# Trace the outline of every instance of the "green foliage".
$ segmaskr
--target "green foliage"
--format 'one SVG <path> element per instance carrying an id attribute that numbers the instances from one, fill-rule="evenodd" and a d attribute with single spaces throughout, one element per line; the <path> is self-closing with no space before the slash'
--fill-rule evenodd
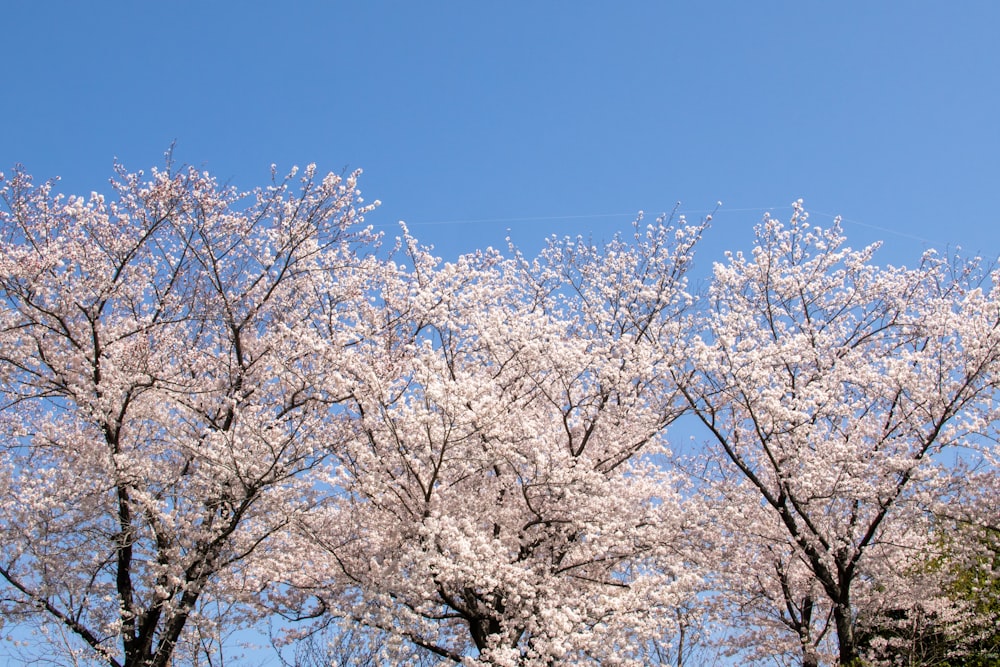
<path id="1" fill-rule="evenodd" d="M 954 638 L 966 657 L 948 662 L 949 667 L 994 667 L 1000 664 L 1000 568 L 1000 530 L 993 528 L 985 528 L 970 536 L 978 548 L 972 557 L 963 561 L 946 561 L 941 565 L 954 575 L 946 589 L 950 599 L 965 606 L 970 616 L 960 629 L 962 636 Z"/>
<path id="2" fill-rule="evenodd" d="M 940 590 L 937 597 L 889 610 L 859 623 L 858 634 L 859 645 L 875 664 L 933 667 L 1000 667 L 1000 532 L 996 528 L 939 526 L 938 538 L 939 552 L 923 566 L 909 575 L 923 580 L 939 582 Z"/>

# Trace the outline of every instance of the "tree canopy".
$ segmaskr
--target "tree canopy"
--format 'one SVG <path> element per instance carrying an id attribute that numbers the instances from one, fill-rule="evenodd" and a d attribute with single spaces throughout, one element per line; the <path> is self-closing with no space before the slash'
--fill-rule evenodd
<path id="1" fill-rule="evenodd" d="M 238 627 L 277 623 L 295 661 L 350 665 L 403 663 L 514 666 L 694 664 L 712 652 L 788 664 L 890 664 L 907 650 L 912 661 L 981 659 L 996 649 L 997 591 L 997 371 L 1000 366 L 999 278 L 978 260 L 927 253 L 910 268 L 878 265 L 878 245 L 853 250 L 839 226 L 814 227 L 799 203 L 790 221 L 763 220 L 751 251 L 722 257 L 703 293 L 688 284 L 695 250 L 711 224 L 664 216 L 608 241 L 553 237 L 536 257 L 486 248 L 444 263 L 405 230 L 389 245 L 367 226 L 356 174 L 322 176 L 312 165 L 247 192 L 221 186 L 208 174 L 168 165 L 147 175 L 118 169 L 110 196 L 66 197 L 18 170 L 0 179 L 0 613 L 7 627 L 34 628 L 43 653 L 58 662 L 133 667 L 209 662 L 225 650 L 224 637 Z M 703 444 L 681 457 L 668 446 L 681 424 Z"/>

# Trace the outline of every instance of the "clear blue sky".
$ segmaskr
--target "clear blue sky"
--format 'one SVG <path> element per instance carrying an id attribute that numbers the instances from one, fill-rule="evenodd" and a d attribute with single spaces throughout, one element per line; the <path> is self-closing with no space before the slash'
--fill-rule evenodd
<path id="1" fill-rule="evenodd" d="M 264 184 L 272 161 L 282 168 L 313 161 L 326 170 L 362 167 L 364 195 L 385 202 L 369 221 L 392 232 L 400 218 L 446 257 L 480 246 L 502 244 L 507 229 L 531 251 L 547 233 L 606 236 L 627 226 L 635 211 L 668 212 L 678 200 L 692 217 L 725 202 L 701 257 L 706 264 L 726 248 L 748 248 L 752 227 L 766 209 L 787 218 L 787 203 L 801 196 L 819 223 L 838 213 L 854 223 L 845 226 L 854 245 L 884 237 L 883 261 L 912 263 L 926 245 L 958 247 L 994 258 L 1000 251 L 1000 215 L 996 201 L 1000 170 L 1000 2 L 907 2 L 463 2 L 63 2 L 7 2 L 0 25 L 3 48 L 0 169 L 22 162 L 37 178 L 62 175 L 67 193 L 103 189 L 116 157 L 135 170 L 161 164 L 165 149 L 176 140 L 175 157 L 243 187 Z"/>

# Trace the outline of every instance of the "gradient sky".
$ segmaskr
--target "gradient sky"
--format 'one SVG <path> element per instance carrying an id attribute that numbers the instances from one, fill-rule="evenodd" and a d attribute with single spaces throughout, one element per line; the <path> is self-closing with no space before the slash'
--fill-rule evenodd
<path id="1" fill-rule="evenodd" d="M 244 188 L 266 183 L 271 162 L 282 169 L 315 161 L 324 171 L 363 167 L 363 194 L 385 204 L 367 220 L 394 235 L 398 219 L 447 258 L 484 245 L 503 245 L 507 232 L 532 253 L 546 234 L 582 234 L 600 240 L 628 227 L 637 210 L 656 214 L 675 207 L 695 218 L 724 202 L 701 256 L 705 267 L 725 249 L 747 249 L 764 210 L 787 219 L 789 202 L 801 197 L 819 224 L 840 213 L 853 246 L 884 238 L 883 262 L 913 264 L 925 247 L 953 248 L 994 258 L 1000 253 L 1000 219 L 994 199 L 1000 182 L 1000 2 L 941 2 L 445 2 L 63 2 L 8 2 L 0 26 L 4 58 L 0 169 L 22 162 L 38 179 L 60 175 L 67 194 L 105 189 L 116 157 L 134 171 L 161 164 L 165 150 L 176 141 L 175 158 Z"/>

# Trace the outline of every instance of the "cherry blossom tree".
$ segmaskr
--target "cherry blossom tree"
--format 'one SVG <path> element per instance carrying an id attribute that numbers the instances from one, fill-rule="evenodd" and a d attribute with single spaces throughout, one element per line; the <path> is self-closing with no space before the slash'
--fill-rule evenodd
<path id="1" fill-rule="evenodd" d="M 959 656 L 953 637 L 966 630 L 995 645 L 995 600 L 982 605 L 977 593 L 996 589 L 997 385 L 1000 344 L 999 275 L 928 252 L 915 269 L 874 265 L 875 246 L 852 251 L 838 227 L 811 228 L 799 205 L 789 225 L 765 218 L 750 256 L 734 252 L 720 265 L 699 311 L 686 278 L 704 226 L 662 219 L 604 243 L 553 238 L 536 259 L 484 249 L 444 264 L 405 231 L 390 260 L 377 260 L 354 175 L 320 177 L 312 166 L 248 193 L 218 186 L 208 174 L 169 166 L 146 176 L 118 169 L 113 199 L 64 197 L 16 169 L 0 188 L 0 620 L 35 627 L 69 663 L 156 667 L 214 657 L 235 616 L 253 621 L 270 612 L 313 623 L 284 654 L 294 661 L 515 666 L 682 664 L 701 619 L 728 616 L 733 653 L 812 665 L 884 658 L 902 643 Z M 686 412 L 707 431 L 711 447 L 680 468 L 667 448 L 666 430 Z M 943 526 L 959 526 L 976 540 L 941 540 Z"/>
<path id="2" fill-rule="evenodd" d="M 803 618 L 807 608 L 830 608 L 840 664 L 851 664 L 860 657 L 853 626 L 867 596 L 882 595 L 874 584 L 882 573 L 916 563 L 926 536 L 918 535 L 929 501 L 957 480 L 949 471 L 950 456 L 964 447 L 988 447 L 987 436 L 995 423 L 997 363 L 1000 358 L 1000 303 L 976 263 L 957 264 L 928 253 L 915 269 L 880 267 L 872 262 L 877 246 L 851 251 L 837 224 L 827 229 L 810 227 L 799 204 L 788 226 L 768 218 L 757 228 L 757 244 L 750 256 L 735 253 L 716 266 L 701 334 L 692 338 L 689 362 L 677 380 L 693 412 L 708 431 L 728 474 L 740 476 L 762 508 L 732 521 L 744 535 L 760 535 L 775 557 L 758 561 L 761 568 L 798 580 L 797 593 L 778 596 L 774 603 L 801 603 L 791 615 Z"/>
<path id="3" fill-rule="evenodd" d="M 680 537 L 688 528 L 674 474 L 665 466 L 663 430 L 683 411 L 670 375 L 678 364 L 683 318 L 692 301 L 684 277 L 703 227 L 659 221 L 646 227 L 637 224 L 634 240 L 615 239 L 601 247 L 581 240 L 552 240 L 536 260 L 484 250 L 444 265 L 407 235 L 401 241 L 405 265 L 389 265 L 361 320 L 369 332 L 356 347 L 356 388 L 349 404 L 358 421 L 357 437 L 340 454 L 329 488 L 343 490 L 303 522 L 306 543 L 323 545 L 326 556 L 298 569 L 293 589 L 313 594 L 333 616 L 380 630 L 398 639 L 388 659 L 403 663 L 412 650 L 429 652 L 450 663 L 493 665 L 549 665 L 559 663 L 648 664 L 642 648 L 671 635 L 680 603 L 690 595 L 698 576 L 686 568 Z"/>
<path id="4" fill-rule="evenodd" d="M 94 661 L 117 667 L 166 667 L 172 659 L 192 661 L 201 639 L 233 621 L 211 611 L 245 603 L 267 584 L 266 570 L 249 567 L 277 547 L 272 540 L 311 504 L 310 474 L 344 436 L 334 405 L 345 396 L 312 349 L 337 341 L 316 338 L 316 332 L 348 310 L 367 261 L 359 251 L 370 235 L 359 226 L 366 211 L 356 190 L 356 175 L 320 177 L 313 167 L 248 193 L 221 187 L 206 173 L 169 167 L 148 176 L 118 169 L 113 199 L 57 196 L 50 182 L 37 187 L 21 170 L 2 179 L 0 222 L 0 421 L 4 437 L 0 451 L 0 577 L 3 615 L 11 622 L 37 623 L 53 637 L 66 637 L 67 661 Z"/>
<path id="5" fill-rule="evenodd" d="M 714 616 L 724 620 L 715 643 L 729 656 L 739 656 L 741 664 L 797 665 L 812 667 L 829 662 L 832 619 L 830 607 L 807 563 L 802 559 L 800 551 L 781 526 L 758 500 L 759 494 L 753 486 L 724 468 L 719 469 L 711 484 L 701 488 L 706 515 L 711 516 L 715 530 L 711 546 L 700 554 L 713 584 L 714 595 L 706 600 Z"/>

